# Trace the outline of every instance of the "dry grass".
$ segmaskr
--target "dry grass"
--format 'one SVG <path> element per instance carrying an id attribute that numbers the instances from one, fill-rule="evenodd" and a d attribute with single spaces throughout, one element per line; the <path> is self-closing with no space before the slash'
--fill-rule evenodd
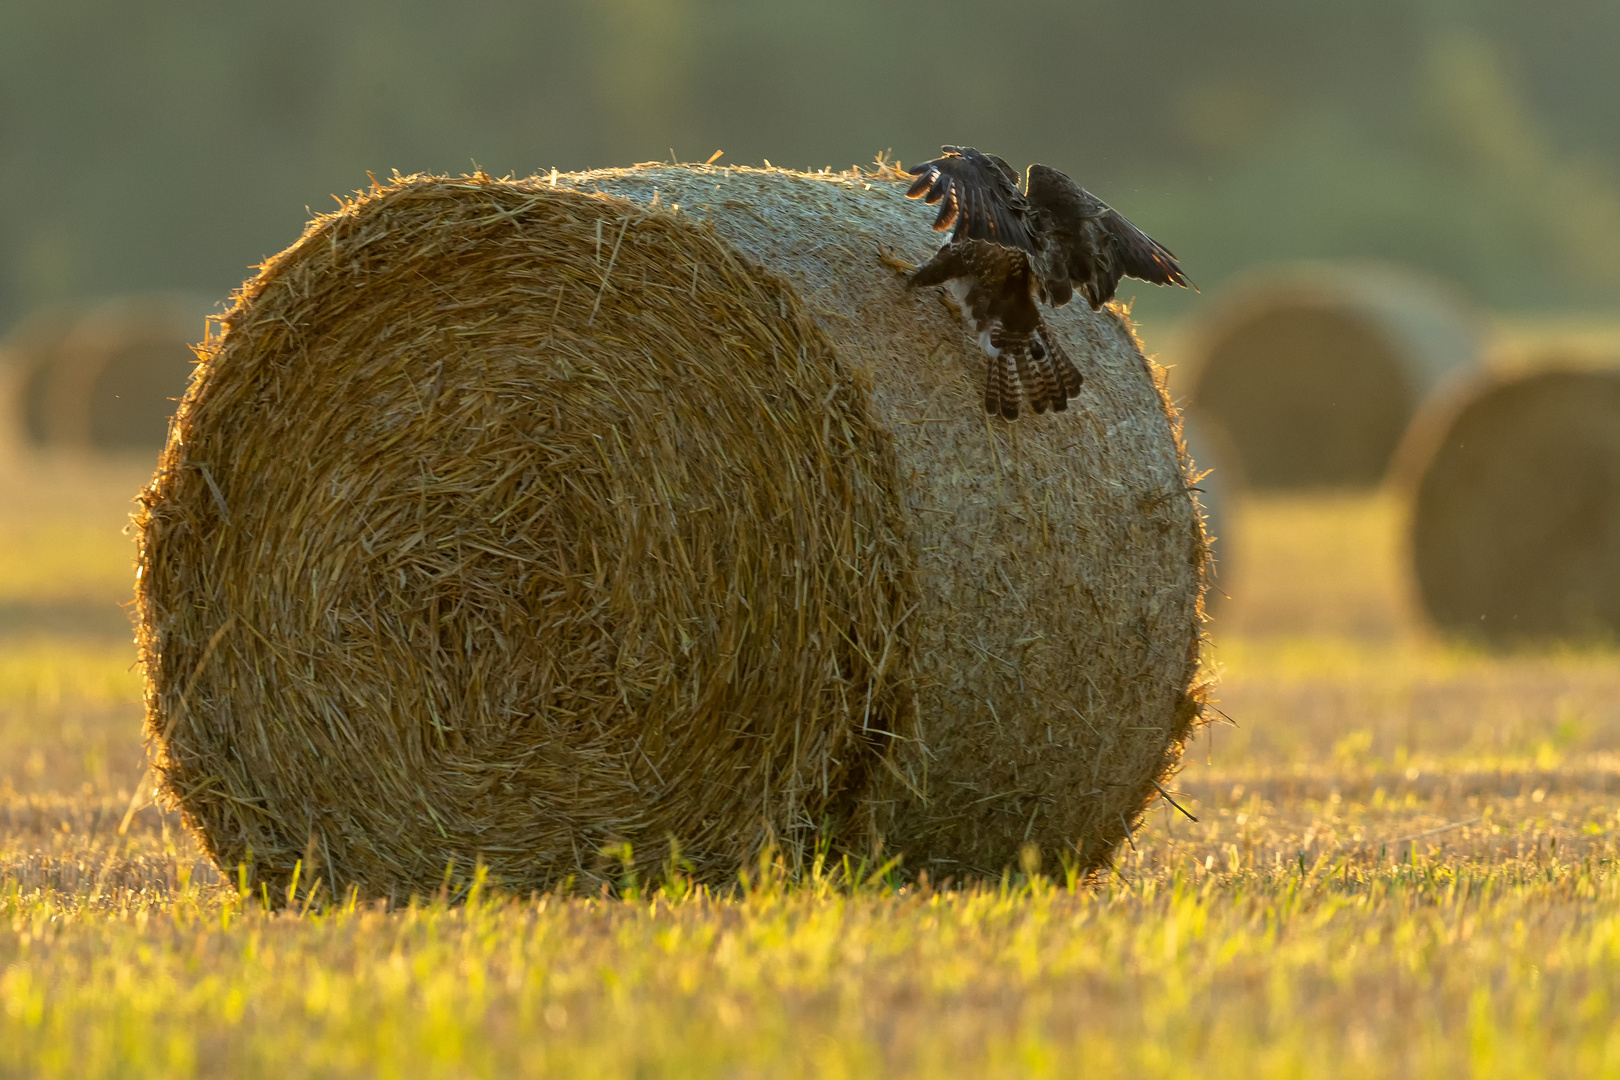
<path id="1" fill-rule="evenodd" d="M 183 888 L 167 901 L 97 907 L 0 898 L 3 1015 L 0 1069 L 33 1076 L 807 1076 L 1213 1076 L 1608 1076 L 1618 1064 L 1611 1005 L 1620 960 L 1617 880 L 1599 867 L 1525 859 L 1476 871 L 1420 856 L 1401 866 L 1366 870 L 1333 864 L 1161 876 L 1077 894 L 1043 881 L 951 894 L 760 883 L 737 899 L 671 894 L 620 901 L 473 901 L 456 910 L 429 903 L 394 915 L 344 908 L 274 917 L 220 892 Z"/>
<path id="2" fill-rule="evenodd" d="M 1101 887 L 1070 892 L 1059 878 L 950 892 L 762 880 L 736 896 L 673 892 L 622 899 L 486 898 L 457 909 L 426 901 L 399 913 L 338 906 L 270 915 L 214 877 L 191 840 L 147 806 L 117 833 L 139 770 L 139 690 L 118 642 L 6 636 L 0 675 L 0 1075 L 59 1077 L 969 1076 L 1222 1077 L 1602 1076 L 1620 1070 L 1615 1014 L 1620 995 L 1620 654 L 1599 648 L 1495 656 L 1438 642 L 1407 617 L 1390 503 L 1376 499 L 1300 498 L 1249 503 L 1232 531 L 1246 557 L 1222 578 L 1232 596 L 1215 625 L 1221 707 L 1238 721 L 1195 743 L 1176 784 L 1199 823 L 1155 809 Z M 0 478 L 0 497 L 44 498 L 15 470 Z M 113 522 L 116 506 L 87 496 L 83 521 Z M 115 533 L 99 535 L 109 558 L 128 558 Z"/>
<path id="3" fill-rule="evenodd" d="M 1215 621 L 1210 659 L 1222 672 L 1216 702 L 1239 726 L 1221 725 L 1188 761 L 1189 774 L 1208 760 L 1239 771 L 1286 769 L 1338 771 L 1348 763 L 1399 771 L 1430 761 L 1455 766 L 1562 762 L 1574 756 L 1620 750 L 1620 700 L 1616 700 L 1615 650 L 1611 646 L 1551 647 L 1507 653 L 1490 652 L 1442 639 L 1421 621 L 1402 557 L 1403 510 L 1392 497 L 1288 496 L 1249 504 L 1233 529 L 1234 565 L 1222 573 L 1232 600 Z"/>

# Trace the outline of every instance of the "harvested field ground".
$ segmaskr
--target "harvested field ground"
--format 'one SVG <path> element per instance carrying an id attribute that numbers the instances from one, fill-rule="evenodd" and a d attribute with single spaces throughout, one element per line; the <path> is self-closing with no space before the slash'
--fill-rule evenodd
<path id="1" fill-rule="evenodd" d="M 127 599 L 133 545 L 118 532 L 143 468 L 21 462 L 4 472 L 0 526 L 0 1076 L 94 1077 L 421 1076 L 1009 1076 L 1251 1077 L 1620 1075 L 1620 814 L 1620 649 L 1582 648 L 1500 656 L 1444 645 L 1416 628 L 1399 570 L 1397 507 L 1381 496 L 1255 500 L 1237 518 L 1212 660 L 1225 670 L 1218 705 L 1237 725 L 1218 723 L 1195 743 L 1176 790 L 1197 824 L 1166 806 L 1149 814 L 1114 876 L 1076 889 L 1060 869 L 973 888 L 895 887 L 840 865 L 807 882 L 785 883 L 766 866 L 728 897 L 680 890 L 589 900 L 484 896 L 450 909 L 430 898 L 394 913 L 342 904 L 274 915 L 218 877 L 186 836 L 144 798 L 138 678 L 119 602 Z"/>

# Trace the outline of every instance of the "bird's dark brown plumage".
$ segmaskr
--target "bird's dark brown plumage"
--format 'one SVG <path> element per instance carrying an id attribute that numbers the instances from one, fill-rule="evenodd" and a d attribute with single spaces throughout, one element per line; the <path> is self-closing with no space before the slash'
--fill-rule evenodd
<path id="1" fill-rule="evenodd" d="M 1069 398 L 1078 393 L 1083 378 L 1041 316 L 1035 297 L 1037 286 L 1028 257 L 1019 249 L 984 240 L 951 240 L 913 274 L 909 281 L 915 286 L 946 285 L 951 289 L 989 358 L 986 392 L 986 409 L 1012 420 L 1018 417 L 1022 397 L 1035 413 L 1066 410 Z"/>
<path id="2" fill-rule="evenodd" d="M 1007 418 L 1017 418 L 1021 396 L 1036 413 L 1066 409 L 1068 399 L 1077 393 L 1082 379 L 1041 317 L 1037 301 L 1061 307 L 1078 291 L 1095 311 L 1112 300 L 1123 275 L 1163 285 L 1190 285 L 1171 252 L 1060 171 L 1040 164 L 1030 165 L 1021 191 L 1016 171 L 1001 158 L 966 147 L 945 146 L 943 156 L 910 169 L 916 178 L 906 195 L 940 207 L 933 226 L 936 231 L 951 231 L 951 239 L 909 278 L 913 285 L 951 284 L 990 361 L 986 393 L 986 408 Z"/>
<path id="3" fill-rule="evenodd" d="M 1155 284 L 1186 286 L 1190 284 L 1170 251 L 1146 235 L 1132 223 L 1059 170 L 1035 163 L 1028 168 L 1023 193 L 1036 242 L 1030 253 L 1037 259 L 1047 291 L 1061 294 L 1064 281 L 1083 294 L 1094 311 L 1114 297 L 1120 279 L 1126 275 Z M 1054 299 L 1054 307 L 1065 301 Z"/>
<path id="4" fill-rule="evenodd" d="M 1003 159 L 968 148 L 945 147 L 946 156 L 908 170 L 918 177 L 906 194 L 910 198 L 920 198 L 930 205 L 941 205 L 933 227 L 937 231 L 953 230 L 952 239 L 986 240 L 1031 251 L 1032 240 L 1026 227 L 1024 201 L 1019 193 L 1017 173 Z"/>

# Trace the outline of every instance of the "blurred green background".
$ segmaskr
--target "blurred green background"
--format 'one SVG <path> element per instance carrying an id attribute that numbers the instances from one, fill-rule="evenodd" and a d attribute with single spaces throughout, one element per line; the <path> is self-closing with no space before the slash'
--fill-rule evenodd
<path id="1" fill-rule="evenodd" d="M 738 0 L 472 0 L 462 3 L 285 0 L 256 6 L 184 0 L 8 0 L 0 15 L 0 326 L 45 303 L 155 288 L 184 288 L 223 298 L 260 259 L 290 244 L 311 212 L 391 169 L 530 173 L 726 151 L 726 162 L 843 168 L 884 151 L 912 163 L 955 141 L 1066 169 L 1174 249 L 1206 293 L 1234 271 L 1275 258 L 1374 255 L 1450 276 L 1497 311 L 1601 311 L 1620 298 L 1620 11 L 1614 0 L 1365 0 L 1352 4 L 1307 0 L 968 3 L 742 2 Z M 1196 298 L 1137 285 L 1138 314 L 1177 316 Z"/>

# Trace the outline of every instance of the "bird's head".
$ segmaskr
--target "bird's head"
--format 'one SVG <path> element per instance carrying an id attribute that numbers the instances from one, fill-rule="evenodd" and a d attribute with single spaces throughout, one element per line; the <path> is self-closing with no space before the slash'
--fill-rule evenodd
<path id="1" fill-rule="evenodd" d="M 959 156 L 988 173 L 997 173 L 1016 189 L 1019 181 L 1019 174 L 1009 163 L 997 155 L 983 153 L 972 147 L 943 146 L 942 150 L 946 156 Z"/>

